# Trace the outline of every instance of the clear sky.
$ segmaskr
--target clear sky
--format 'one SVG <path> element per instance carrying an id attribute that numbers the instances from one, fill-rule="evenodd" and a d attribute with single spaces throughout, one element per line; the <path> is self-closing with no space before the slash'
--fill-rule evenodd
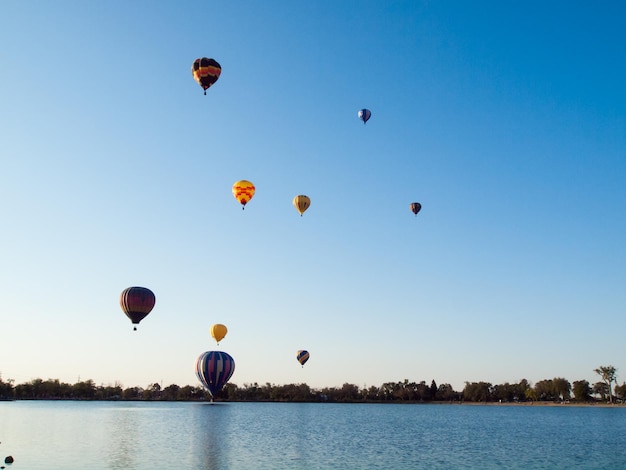
<path id="1" fill-rule="evenodd" d="M 365 1 L 361 0 L 197 2 L 193 1 L 110 1 L 104 2 L 7 0 L 0 11 L 0 374 L 21 383 L 37 378 L 145 387 L 154 382 L 199 385 L 192 368 L 200 352 L 214 349 L 227 351 L 237 361 L 232 383 L 306 383 L 314 387 L 339 386 L 346 382 L 366 387 L 401 380 L 449 383 L 461 391 L 465 381 L 512 382 L 555 378 L 598 381 L 594 367 L 615 365 L 620 383 L 626 378 L 626 3 L 619 1 Z M 136 284 L 156 293 L 156 307 L 135 332 L 118 304 L 120 291 Z M 204 94 L 189 72 L 194 58 L 214 57 L 224 69 L 218 82 Z M 258 191 L 244 211 L 231 194 L 231 184 L 240 179 L 252 180 Z M 307 194 L 313 202 L 302 218 L 290 204 L 295 194 Z M 228 336 L 217 347 L 208 330 L 214 322 L 228 325 Z M 307 349 L 312 357 L 303 369 L 295 359 L 298 349 Z M 356 116 L 359 108 L 369 108 L 373 115 L 365 126 Z M 424 205 L 416 218 L 408 209 L 414 200 Z"/>

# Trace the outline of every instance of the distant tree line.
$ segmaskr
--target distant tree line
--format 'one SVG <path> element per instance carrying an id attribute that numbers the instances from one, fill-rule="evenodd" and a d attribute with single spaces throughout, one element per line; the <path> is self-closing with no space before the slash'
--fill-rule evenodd
<path id="1" fill-rule="evenodd" d="M 498 402 L 507 403 L 540 401 L 545 402 L 555 402 L 572 401 L 580 403 L 626 401 L 626 383 L 616 384 L 616 369 L 612 366 L 602 366 L 594 370 L 603 380 L 591 385 L 587 380 L 579 380 L 572 383 L 562 377 L 538 381 L 533 387 L 525 378 L 514 384 L 507 383 L 494 385 L 488 382 L 466 382 L 463 391 L 455 391 L 451 385 L 446 383 L 437 385 L 434 379 L 429 385 L 425 381 L 411 382 L 407 379 L 401 382 L 387 382 L 379 386 L 362 387 L 347 383 L 340 387 L 312 388 L 305 384 L 293 384 L 279 385 L 268 383 L 261 385 L 257 383 L 239 385 L 227 383 L 214 399 L 228 401 L 271 402 L 336 402 L 343 403 L 366 402 L 394 402 L 417 403 L 440 402 L 472 402 L 483 403 Z M 158 382 L 144 388 L 138 387 L 123 388 L 118 382 L 114 385 L 96 385 L 91 379 L 71 384 L 61 382 L 57 379 L 35 379 L 25 383 L 14 385 L 14 380 L 3 381 L 0 377 L 0 399 L 38 400 L 44 399 L 97 400 L 195 401 L 209 400 L 211 396 L 203 387 L 171 384 L 163 388 Z"/>

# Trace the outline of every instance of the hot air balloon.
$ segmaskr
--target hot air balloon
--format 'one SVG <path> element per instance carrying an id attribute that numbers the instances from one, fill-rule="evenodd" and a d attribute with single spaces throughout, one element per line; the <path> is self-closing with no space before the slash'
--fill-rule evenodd
<path id="1" fill-rule="evenodd" d="M 310 205 L 310 199 L 308 196 L 304 195 L 299 195 L 295 197 L 294 198 L 292 202 L 297 211 L 299 212 L 301 216 L 302 216 L 305 211 L 307 210 Z"/>
<path id="2" fill-rule="evenodd" d="M 296 356 L 299 363 L 303 366 L 308 361 L 309 357 L 309 352 L 305 350 L 300 350 L 297 352 L 297 356 Z"/>
<path id="3" fill-rule="evenodd" d="M 362 120 L 364 124 L 370 119 L 371 115 L 371 111 L 369 109 L 365 109 L 365 108 L 358 111 L 358 118 Z"/>
<path id="4" fill-rule="evenodd" d="M 210 393 L 213 398 L 221 390 L 231 377 L 235 369 L 235 363 L 233 358 L 227 353 L 220 351 L 206 351 L 199 356 L 196 361 L 195 366 L 196 375 L 201 383 Z"/>
<path id="5" fill-rule="evenodd" d="M 245 209 L 245 205 L 251 200 L 255 193 L 255 187 L 250 181 L 244 180 L 240 180 L 233 184 L 232 190 L 234 197 L 243 205 L 242 209 Z"/>
<path id="6" fill-rule="evenodd" d="M 410 209 L 416 216 L 420 210 L 422 206 L 421 205 L 419 202 L 414 202 L 410 204 Z"/>
<path id="7" fill-rule="evenodd" d="M 122 309 L 134 325 L 136 325 L 151 312 L 155 304 L 155 294 L 150 290 L 143 287 L 129 287 L 122 292 L 120 298 L 120 305 Z M 134 330 L 138 329 L 134 326 Z"/>
<path id="8" fill-rule="evenodd" d="M 194 61 L 191 70 L 192 70 L 192 74 L 197 83 L 204 89 L 204 93 L 206 96 L 206 90 L 214 84 L 218 79 L 221 73 L 221 67 L 219 63 L 213 59 L 203 57 L 205 58 L 199 58 Z"/>
<path id="9" fill-rule="evenodd" d="M 222 324 L 215 324 L 211 326 L 210 333 L 211 331 L 211 336 L 215 339 L 218 344 L 226 335 L 228 330 L 226 326 Z"/>

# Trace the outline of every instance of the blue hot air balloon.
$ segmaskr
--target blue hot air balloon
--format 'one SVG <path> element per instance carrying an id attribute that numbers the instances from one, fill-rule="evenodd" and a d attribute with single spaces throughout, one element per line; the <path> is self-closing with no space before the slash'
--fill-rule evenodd
<path id="1" fill-rule="evenodd" d="M 202 384 L 210 393 L 214 397 L 221 390 L 231 377 L 235 369 L 235 363 L 233 358 L 227 353 L 220 351 L 206 351 L 200 355 L 196 361 L 195 368 L 196 374 L 199 380 Z"/>
<path id="2" fill-rule="evenodd" d="M 371 111 L 369 109 L 365 109 L 365 108 L 358 111 L 358 118 L 362 120 L 364 124 L 370 119 L 371 115 Z"/>

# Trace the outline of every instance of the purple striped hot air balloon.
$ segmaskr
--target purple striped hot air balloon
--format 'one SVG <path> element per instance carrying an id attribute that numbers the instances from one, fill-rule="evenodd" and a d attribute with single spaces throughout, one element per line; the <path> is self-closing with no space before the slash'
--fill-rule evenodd
<path id="1" fill-rule="evenodd" d="M 235 363 L 233 358 L 225 352 L 219 351 L 206 351 L 197 358 L 195 366 L 195 371 L 198 378 L 201 383 L 210 393 L 213 398 L 221 390 L 231 377 L 235 369 Z"/>
<path id="2" fill-rule="evenodd" d="M 134 325 L 136 325 L 151 312 L 155 304 L 155 295 L 150 289 L 134 286 L 136 287 L 129 287 L 122 292 L 120 298 L 120 306 L 124 312 Z M 134 330 L 137 330 L 136 326 L 134 326 Z"/>

